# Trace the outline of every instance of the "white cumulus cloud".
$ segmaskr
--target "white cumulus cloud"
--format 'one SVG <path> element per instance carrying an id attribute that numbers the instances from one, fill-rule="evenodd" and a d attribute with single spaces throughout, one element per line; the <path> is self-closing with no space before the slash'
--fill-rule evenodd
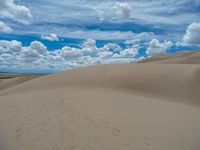
<path id="1" fill-rule="evenodd" d="M 116 2 L 115 6 L 114 7 L 114 8 L 119 16 L 122 18 L 126 19 L 130 17 L 132 9 L 130 5 L 128 3 L 124 2 L 123 3 L 121 2 Z"/>
<path id="2" fill-rule="evenodd" d="M 34 50 L 41 54 L 44 54 L 45 55 L 47 51 L 47 47 L 42 43 L 38 41 L 35 41 L 31 42 L 31 43 L 29 47 L 30 50 Z"/>
<path id="3" fill-rule="evenodd" d="M 200 23 L 193 23 L 189 25 L 186 31 L 186 33 L 183 38 L 183 43 L 181 44 L 186 45 L 199 45 L 200 43 Z"/>
<path id="4" fill-rule="evenodd" d="M 59 39 L 56 34 L 52 33 L 54 34 L 47 35 L 43 35 L 42 34 L 41 39 L 51 41 L 59 41 Z"/>
<path id="5" fill-rule="evenodd" d="M 82 53 L 80 49 L 74 48 L 67 46 L 66 46 L 61 49 L 63 50 L 60 50 L 60 52 L 61 56 L 65 58 L 65 59 L 69 59 L 78 58 L 82 56 Z"/>
<path id="6" fill-rule="evenodd" d="M 99 50 L 96 46 L 96 41 L 92 39 L 88 39 L 83 43 L 82 47 L 82 51 L 83 55 L 85 55 L 96 56 L 97 55 Z"/>
<path id="7" fill-rule="evenodd" d="M 166 53 L 166 50 L 172 47 L 173 45 L 174 44 L 170 41 L 164 41 L 164 43 L 160 43 L 160 41 L 156 39 L 152 39 L 154 40 L 150 41 L 149 46 L 146 51 L 146 53 L 148 56 L 152 56 L 158 54 Z"/>
<path id="8" fill-rule="evenodd" d="M 109 43 L 105 45 L 104 46 L 104 47 L 100 49 L 103 51 L 112 51 L 117 52 L 122 50 L 122 47 L 121 49 L 120 45 L 113 43 Z"/>
<path id="9" fill-rule="evenodd" d="M 133 48 L 128 48 L 120 52 L 120 55 L 124 57 L 136 57 L 134 56 L 138 55 L 139 48 L 131 47 Z"/>
<path id="10" fill-rule="evenodd" d="M 5 51 L 5 53 L 10 51 L 14 53 L 16 52 L 20 52 L 22 48 L 22 43 L 18 41 L 14 40 L 10 41 L 2 40 L 0 40 L 0 48 L 4 53 Z"/>
<path id="11" fill-rule="evenodd" d="M 81 48 L 76 48 L 68 46 L 64 46 L 63 48 L 53 51 L 49 51 L 47 47 L 42 43 L 38 41 L 34 41 L 28 46 L 23 46 L 21 42 L 13 40 L 14 41 L 0 40 L 0 69 L 35 70 L 63 70 L 73 68 L 80 67 L 97 64 L 114 63 L 125 63 L 130 62 L 135 60 L 137 58 L 133 58 L 138 54 L 139 47 L 135 46 L 136 47 L 122 49 L 120 46 L 114 43 L 109 43 L 103 46 L 98 48 L 96 45 L 96 41 L 92 39 L 89 39 L 83 42 Z"/>
<path id="12" fill-rule="evenodd" d="M 19 5 L 14 2 L 14 0 L 0 0 L 0 18 L 8 18 L 19 21 L 23 21 L 22 22 L 27 19 L 31 18 L 31 14 L 29 9 L 26 7 L 22 5 Z"/>

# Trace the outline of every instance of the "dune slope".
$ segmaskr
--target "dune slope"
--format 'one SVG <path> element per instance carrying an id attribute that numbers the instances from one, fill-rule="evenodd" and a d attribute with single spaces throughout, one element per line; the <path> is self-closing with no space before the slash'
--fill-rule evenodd
<path id="1" fill-rule="evenodd" d="M 123 65 L 101 65 L 63 72 L 58 74 L 50 75 L 35 79 L 5 90 L 0 91 L 0 149 L 5 150 L 71 150 L 103 150 L 130 150 L 134 149 L 149 150 L 199 150 L 200 146 L 199 142 L 200 136 L 200 66 L 196 65 L 147 64 L 127 64 Z"/>
<path id="2" fill-rule="evenodd" d="M 13 78 L 11 74 L 11 77 L 8 76 L 8 78 L 1 79 L 1 75 L 0 78 L 0 91 L 14 86 L 30 80 L 37 78 L 42 76 L 43 75 L 12 75 L 14 76 Z"/>
<path id="3" fill-rule="evenodd" d="M 187 51 L 179 52 L 175 54 L 162 54 L 156 55 L 146 59 L 140 61 L 140 63 L 156 63 L 173 64 L 200 64 L 200 50 L 195 50 L 197 51 Z"/>

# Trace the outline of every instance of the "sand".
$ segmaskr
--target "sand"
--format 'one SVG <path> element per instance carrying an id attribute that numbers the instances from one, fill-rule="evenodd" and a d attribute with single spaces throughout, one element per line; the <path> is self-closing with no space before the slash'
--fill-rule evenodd
<path id="1" fill-rule="evenodd" d="M 100 65 L 68 71 L 38 78 L 0 91 L 0 150 L 200 150 L 200 65 L 172 64 L 133 64 L 104 65 Z"/>
<path id="2" fill-rule="evenodd" d="M 5 74 L 0 74 L 0 91 L 14 86 L 30 80 L 43 76 L 44 75 L 28 75 L 12 74 L 7 74 L 3 73 Z"/>
<path id="3" fill-rule="evenodd" d="M 140 63 L 155 63 L 164 64 L 162 63 L 167 64 L 200 64 L 200 50 L 196 50 L 194 51 L 187 51 L 179 52 L 175 54 L 162 54 L 156 55 L 154 56 L 140 61 Z"/>

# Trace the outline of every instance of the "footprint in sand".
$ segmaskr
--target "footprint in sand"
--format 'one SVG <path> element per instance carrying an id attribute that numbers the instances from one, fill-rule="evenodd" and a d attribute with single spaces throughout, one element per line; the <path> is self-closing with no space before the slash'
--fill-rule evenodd
<path id="1" fill-rule="evenodd" d="M 115 128 L 114 129 L 113 127 L 112 132 L 114 136 L 118 136 L 120 132 L 120 130 Z"/>

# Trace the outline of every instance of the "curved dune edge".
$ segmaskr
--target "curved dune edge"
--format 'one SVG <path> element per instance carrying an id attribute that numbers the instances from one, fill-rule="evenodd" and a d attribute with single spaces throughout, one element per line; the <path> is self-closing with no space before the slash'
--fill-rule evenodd
<path id="1" fill-rule="evenodd" d="M 178 52 L 174 54 L 159 54 L 146 59 L 140 61 L 139 63 L 152 63 L 169 64 L 200 64 L 200 50 L 195 50 L 191 51 L 186 51 Z"/>
<path id="2" fill-rule="evenodd" d="M 41 75 L 19 75 L 15 77 L 10 79 L 0 79 L 0 91 L 7 89 L 11 87 L 14 87 L 15 86 L 23 83 L 34 79 L 43 76 Z"/>
<path id="3" fill-rule="evenodd" d="M 199 150 L 200 128 L 200 104 L 199 100 L 200 94 L 200 67 L 196 65 L 180 65 L 158 64 L 128 64 L 124 65 L 101 65 L 63 72 L 58 74 L 46 76 L 32 80 L 0 92 L 0 147 L 5 150 L 50 150 L 83 149 L 100 150 L 105 149 L 114 150 L 131 149 L 166 150 L 175 150 L 179 149 L 184 150 Z"/>

